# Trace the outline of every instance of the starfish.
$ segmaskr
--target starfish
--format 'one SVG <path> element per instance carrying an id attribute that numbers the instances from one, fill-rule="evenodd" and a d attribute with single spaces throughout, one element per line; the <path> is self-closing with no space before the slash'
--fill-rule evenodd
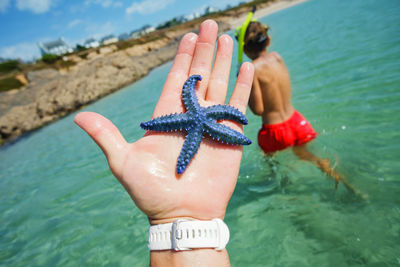
<path id="1" fill-rule="evenodd" d="M 234 130 L 229 127 L 216 122 L 219 120 L 232 120 L 245 125 L 248 123 L 246 117 L 237 109 L 231 106 L 225 105 L 215 105 L 207 107 L 200 106 L 195 90 L 196 83 L 203 78 L 199 75 L 192 75 L 185 81 L 182 91 L 182 101 L 186 109 L 186 113 L 176 113 L 162 116 L 140 124 L 141 128 L 148 130 L 159 131 L 163 132 L 180 131 L 185 130 L 187 134 L 186 138 L 177 161 L 176 170 L 178 174 L 182 174 L 198 150 L 205 133 L 213 139 L 222 143 L 240 145 L 250 145 L 252 141 L 239 132 Z"/>

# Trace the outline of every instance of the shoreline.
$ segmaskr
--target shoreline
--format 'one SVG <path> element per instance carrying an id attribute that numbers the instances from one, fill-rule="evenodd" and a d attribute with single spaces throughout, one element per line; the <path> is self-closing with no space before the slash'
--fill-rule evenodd
<path id="1" fill-rule="evenodd" d="M 253 18 L 258 19 L 262 18 L 277 12 L 294 6 L 309 1 L 307 0 L 279 0 L 281 1 L 271 3 L 265 7 L 257 8 L 256 12 L 254 13 Z M 247 14 L 248 13 L 244 14 L 238 18 L 234 18 L 231 22 L 227 22 L 231 25 L 232 29 L 235 29 L 237 27 L 241 26 L 243 22 L 247 15 Z"/>
<path id="2" fill-rule="evenodd" d="M 26 134 L 53 122 L 94 102 L 105 96 L 136 82 L 145 76 L 153 69 L 173 59 L 175 55 L 180 40 L 183 34 L 198 29 L 199 23 L 207 18 L 202 19 L 162 32 L 165 37 L 160 45 L 160 41 L 151 42 L 124 50 L 112 51 L 106 54 L 97 56 L 80 64 L 66 72 L 49 69 L 45 69 L 28 73 L 27 77 L 28 85 L 22 89 L 5 92 L 0 94 L 0 112 L 5 114 L 0 114 L 0 146 L 9 142 L 13 143 Z M 248 12 L 247 7 L 240 10 L 219 16 L 211 16 L 219 25 L 219 32 L 221 33 L 232 30 L 241 25 Z M 307 1 L 307 0 L 280 0 L 260 5 L 254 15 L 254 18 L 260 18 Z"/>

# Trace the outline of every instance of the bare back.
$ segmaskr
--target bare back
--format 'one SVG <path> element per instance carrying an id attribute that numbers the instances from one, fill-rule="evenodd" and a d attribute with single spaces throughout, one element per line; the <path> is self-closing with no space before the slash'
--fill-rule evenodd
<path id="1" fill-rule="evenodd" d="M 257 115 L 262 117 L 263 124 L 274 124 L 288 120 L 294 111 L 294 109 L 291 103 L 291 90 L 289 74 L 287 68 L 279 54 L 272 52 L 271 53 L 263 52 L 258 58 L 253 61 L 255 68 L 255 73 L 253 85 L 249 103 L 251 110 Z"/>

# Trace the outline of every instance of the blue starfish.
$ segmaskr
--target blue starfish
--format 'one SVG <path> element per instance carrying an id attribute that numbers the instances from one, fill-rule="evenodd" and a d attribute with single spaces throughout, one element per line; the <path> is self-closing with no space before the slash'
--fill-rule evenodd
<path id="1" fill-rule="evenodd" d="M 182 90 L 182 100 L 186 109 L 186 113 L 172 114 L 162 116 L 140 124 L 141 128 L 148 130 L 167 132 L 181 130 L 185 130 L 187 133 L 186 138 L 177 161 L 176 170 L 178 174 L 182 174 L 191 160 L 197 152 L 204 134 L 208 134 L 213 139 L 227 144 L 246 145 L 251 144 L 251 140 L 242 134 L 224 125 L 216 122 L 219 120 L 232 120 L 244 124 L 248 123 L 246 117 L 236 108 L 226 105 L 216 105 L 208 107 L 200 107 L 195 91 L 195 84 L 202 79 L 200 75 L 192 75 L 186 81 Z"/>

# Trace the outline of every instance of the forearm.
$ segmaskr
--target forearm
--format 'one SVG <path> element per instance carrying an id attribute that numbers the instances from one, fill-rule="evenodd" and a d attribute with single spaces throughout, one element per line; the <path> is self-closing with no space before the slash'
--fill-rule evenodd
<path id="1" fill-rule="evenodd" d="M 174 266 L 222 266 L 230 266 L 229 258 L 228 254 L 226 250 L 218 251 L 214 249 L 193 249 L 195 250 L 183 251 L 175 251 L 171 250 L 165 251 L 154 251 L 150 252 L 150 266 L 152 267 L 167 266 L 165 267 Z"/>

